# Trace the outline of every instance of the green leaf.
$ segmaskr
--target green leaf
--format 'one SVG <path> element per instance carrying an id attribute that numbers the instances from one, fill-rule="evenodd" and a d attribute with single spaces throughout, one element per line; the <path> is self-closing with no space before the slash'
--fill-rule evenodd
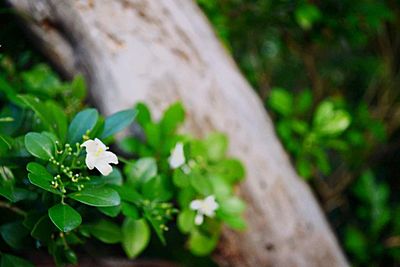
<path id="1" fill-rule="evenodd" d="M 148 123 L 143 127 L 146 137 L 147 144 L 151 147 L 155 149 L 159 149 L 161 141 L 161 134 L 159 124 L 151 123 L 152 122 Z"/>
<path id="2" fill-rule="evenodd" d="M 207 175 L 209 176 L 209 180 L 212 185 L 213 190 L 213 194 L 217 197 L 217 199 L 221 198 L 225 198 L 231 195 L 232 193 L 232 188 L 233 190 L 231 183 L 227 182 L 225 178 L 220 175 L 211 173 L 211 174 Z"/>
<path id="3" fill-rule="evenodd" d="M 181 232 L 184 233 L 188 233 L 194 228 L 195 224 L 194 224 L 196 212 L 192 210 L 188 209 L 183 209 L 179 214 L 177 220 L 178 227 Z"/>
<path id="4" fill-rule="evenodd" d="M 301 176 L 307 180 L 307 179 L 311 178 L 311 177 L 313 170 L 312 164 L 308 159 L 301 157 L 302 158 L 298 158 L 296 164 L 296 168 L 300 175 Z"/>
<path id="5" fill-rule="evenodd" d="M 173 175 L 173 182 L 175 186 L 182 188 L 186 187 L 190 184 L 189 182 L 190 180 L 188 175 L 186 174 L 179 168 L 179 169 L 174 170 Z"/>
<path id="6" fill-rule="evenodd" d="M 45 215 L 40 218 L 36 223 L 33 228 L 31 232 L 31 236 L 47 244 L 52 240 L 52 234 L 55 229 L 54 225 L 51 221 L 47 214 Z"/>
<path id="7" fill-rule="evenodd" d="M 71 198 L 84 204 L 92 206 L 101 207 L 116 206 L 120 204 L 120 197 L 116 191 L 108 187 L 103 187 L 99 188 L 88 188 L 78 192 L 67 195 Z"/>
<path id="8" fill-rule="evenodd" d="M 243 165 L 240 160 L 234 159 L 225 159 L 223 160 L 218 162 L 212 170 L 213 173 L 218 174 L 225 179 L 228 183 L 232 184 L 240 181 L 244 178 L 245 174 L 245 169 Z"/>
<path id="9" fill-rule="evenodd" d="M 68 232 L 74 229 L 80 225 L 82 221 L 82 219 L 79 213 L 74 209 L 68 205 L 66 204 L 58 204 L 48 209 L 48 214 L 51 220 L 57 227 L 59 229 L 64 232 Z"/>
<path id="10" fill-rule="evenodd" d="M 183 123 L 185 116 L 185 112 L 183 107 L 181 103 L 177 102 L 169 107 L 168 108 L 164 113 L 163 117 L 160 122 L 161 130 L 164 135 L 170 134 L 176 131 L 177 127 L 182 123 Z"/>
<path id="11" fill-rule="evenodd" d="M 44 125 L 46 129 L 52 132 L 58 136 L 63 142 L 65 139 L 67 128 L 67 119 L 64 111 L 54 102 L 50 101 L 43 103 L 37 98 L 29 95 L 20 95 L 19 98 L 26 105 L 35 112 L 36 115 Z"/>
<path id="12" fill-rule="evenodd" d="M 0 133 L 0 156 L 7 155 L 7 153 L 11 150 L 13 145 L 13 141 L 11 137 L 5 135 L 1 135 Z"/>
<path id="13" fill-rule="evenodd" d="M 32 200 L 37 198 L 37 194 L 34 192 L 27 190 L 23 188 L 19 188 L 9 185 L 0 185 L 0 195 L 8 199 L 9 201 L 14 203 L 23 200 Z"/>
<path id="14" fill-rule="evenodd" d="M 348 226 L 347 228 L 346 226 L 344 237 L 345 237 L 344 244 L 345 248 L 352 254 L 354 254 L 356 258 L 360 260 L 365 261 L 368 257 L 365 252 L 368 251 L 368 242 L 367 237 L 366 237 L 364 232 L 363 232 L 359 229 L 353 226 Z"/>
<path id="15" fill-rule="evenodd" d="M 294 132 L 302 136 L 304 136 L 309 130 L 309 128 L 307 122 L 300 120 L 292 119 L 294 120 L 290 120 L 290 126 L 293 131 Z"/>
<path id="16" fill-rule="evenodd" d="M 83 100 L 86 96 L 87 93 L 85 81 L 82 75 L 76 75 L 73 80 L 71 86 L 71 88 L 73 96 L 80 100 Z"/>
<path id="17" fill-rule="evenodd" d="M 241 213 L 245 210 L 245 203 L 239 198 L 235 196 L 233 196 L 226 199 L 219 201 L 220 207 L 219 209 L 225 213 L 235 215 L 237 215 Z"/>
<path id="18" fill-rule="evenodd" d="M 10 223 L 6 224 L 3 224 L 0 228 L 0 233 L 4 241 L 11 247 L 15 249 L 20 249 L 24 247 L 27 240 L 27 236 L 29 235 L 29 232 L 27 228 L 23 226 L 22 221 L 19 221 Z"/>
<path id="19" fill-rule="evenodd" d="M 2 196 L 12 202 L 13 202 L 13 186 L 11 185 L 0 185 L 0 196 Z"/>
<path id="20" fill-rule="evenodd" d="M 53 144 L 53 142 L 50 138 L 43 134 L 31 132 L 27 134 L 26 133 L 24 143 L 25 141 L 25 146 L 29 153 L 36 157 L 44 160 L 48 160 L 52 157 L 54 156 L 55 148 Z"/>
<path id="21" fill-rule="evenodd" d="M 18 95 L 18 98 L 28 107 L 32 110 L 33 110 L 35 114 L 48 129 L 49 131 L 51 127 L 49 118 L 47 116 L 48 114 L 46 109 L 44 103 L 41 102 L 39 98 L 29 95 Z"/>
<path id="22" fill-rule="evenodd" d="M 123 248 L 128 257 L 131 259 L 139 255 L 147 246 L 149 242 L 150 238 L 150 230 L 148 225 L 144 219 L 136 220 L 130 218 L 126 218 L 123 224 L 122 229 L 122 235 L 123 233 L 122 242 Z"/>
<path id="23" fill-rule="evenodd" d="M 312 91 L 308 89 L 301 92 L 300 92 L 298 96 L 297 96 L 295 108 L 296 110 L 296 114 L 303 114 L 309 111 L 312 106 L 313 102 L 313 98 Z"/>
<path id="24" fill-rule="evenodd" d="M 138 122 L 142 127 L 148 123 L 151 122 L 151 115 L 149 110 L 146 104 L 142 103 L 137 103 L 139 104 L 136 104 L 135 108 L 138 112 L 137 119 Z"/>
<path id="25" fill-rule="evenodd" d="M 135 206 L 131 204 L 126 202 L 122 202 L 122 214 L 123 212 L 124 216 L 129 217 L 136 220 L 140 218 L 140 214 L 139 211 L 136 206 Z"/>
<path id="26" fill-rule="evenodd" d="M 142 193 L 144 197 L 150 200 L 165 201 L 169 200 L 172 196 L 173 195 L 172 190 L 171 186 L 170 188 L 168 181 L 169 182 L 165 176 L 157 175 L 144 183 L 142 187 Z"/>
<path id="27" fill-rule="evenodd" d="M 121 230 L 119 226 L 109 221 L 103 220 L 101 220 L 95 224 L 91 224 L 88 228 L 89 232 L 95 237 L 101 241 L 108 244 L 113 244 L 121 242 L 122 238 L 122 234 Z"/>
<path id="28" fill-rule="evenodd" d="M 196 191 L 191 187 L 187 187 L 178 191 L 178 200 L 179 206 L 183 207 L 187 207 L 191 204 L 190 203 L 197 195 Z"/>
<path id="29" fill-rule="evenodd" d="M 27 169 L 30 173 L 28 175 L 29 181 L 33 184 L 47 191 L 57 194 L 61 194 L 62 193 L 58 190 L 52 187 L 51 182 L 52 180 L 53 182 L 53 176 L 49 173 L 45 167 L 37 163 L 33 162 L 32 162 L 27 165 Z"/>
<path id="30" fill-rule="evenodd" d="M 303 4 L 297 8 L 295 12 L 295 17 L 296 21 L 300 26 L 302 28 L 305 30 L 308 30 L 312 28 L 313 24 L 319 20 L 320 20 L 321 16 L 321 14 L 319 10 L 315 5 L 309 4 Z"/>
<path id="31" fill-rule="evenodd" d="M 97 110 L 95 109 L 85 109 L 77 114 L 73 119 L 68 129 L 68 137 L 67 139 L 70 144 L 80 143 L 82 140 L 82 138 L 87 132 L 92 130 L 96 124 L 99 116 Z"/>
<path id="32" fill-rule="evenodd" d="M 101 138 L 106 138 L 122 130 L 131 124 L 134 120 L 138 112 L 134 109 L 129 109 L 127 110 L 121 111 L 114 114 L 109 117 L 106 118 L 103 132 L 101 136 Z"/>
<path id="33" fill-rule="evenodd" d="M 119 206 L 103 207 L 98 207 L 98 210 L 104 214 L 108 216 L 113 218 L 117 216 L 118 216 L 119 212 L 120 214 L 121 209 L 121 205 L 117 205 Z"/>
<path id="34" fill-rule="evenodd" d="M 5 77 L 8 75 L 0 75 L 0 92 L 4 93 L 4 94 L 8 99 L 10 102 L 15 104 L 19 106 L 22 105 L 21 100 L 17 97 L 16 92 L 12 85 L 10 85 L 8 77 Z"/>
<path id="35" fill-rule="evenodd" d="M 284 116 L 286 116 L 290 115 L 293 111 L 293 97 L 287 90 L 280 88 L 273 88 L 268 99 L 268 103 L 271 108 L 278 113 Z"/>
<path id="36" fill-rule="evenodd" d="M 75 252 L 70 249 L 66 249 L 64 252 L 64 255 L 68 262 L 74 265 L 77 265 L 78 261 L 78 258 Z"/>
<path id="37" fill-rule="evenodd" d="M 164 236 L 163 233 L 165 231 L 162 226 L 163 225 L 165 225 L 165 221 L 161 218 L 161 220 L 157 214 L 156 216 L 151 208 L 146 208 L 148 209 L 144 209 L 144 216 L 151 225 L 156 233 L 159 239 L 163 245 L 166 245 L 166 241 Z"/>
<path id="38" fill-rule="evenodd" d="M 192 171 L 190 175 L 190 183 L 193 188 L 200 194 L 207 196 L 211 194 L 212 194 L 212 185 L 207 177 L 196 172 Z"/>
<path id="39" fill-rule="evenodd" d="M 143 183 L 147 181 L 153 177 L 157 175 L 157 166 L 156 162 L 154 158 L 141 158 L 133 164 L 127 165 L 127 171 L 128 181 L 134 184 Z"/>
<path id="40" fill-rule="evenodd" d="M 203 234 L 198 231 L 193 231 L 190 236 L 189 239 L 188 243 L 190 251 L 195 255 L 200 256 L 204 256 L 209 254 L 213 251 L 217 244 L 218 239 L 216 236 L 210 237 Z"/>
<path id="41" fill-rule="evenodd" d="M 119 169 L 117 168 L 113 168 L 112 172 L 107 176 L 101 176 L 105 183 L 106 184 L 122 185 L 123 181 L 122 175 Z"/>
<path id="42" fill-rule="evenodd" d="M 212 161 L 217 161 L 222 160 L 225 156 L 228 146 L 228 141 L 227 136 L 221 133 L 213 133 L 209 135 L 205 141 L 206 148 L 207 150 L 207 154 L 208 158 Z"/>
<path id="43" fill-rule="evenodd" d="M 46 102 L 46 109 L 48 113 L 47 116 L 49 119 L 49 123 L 54 132 L 63 143 L 66 139 L 68 123 L 67 122 L 67 118 L 65 114 L 65 112 L 60 106 L 55 103 L 51 101 L 47 101 L 49 102 Z"/>
<path id="44" fill-rule="evenodd" d="M 63 89 L 62 85 L 59 79 L 55 73 L 51 69 L 48 65 L 44 64 L 38 64 L 30 69 L 21 73 L 21 77 L 24 83 L 24 88 L 29 92 L 36 94 L 44 94 L 53 97 Z"/>
<path id="45" fill-rule="evenodd" d="M 246 223 L 242 217 L 237 215 L 223 214 L 225 215 L 220 216 L 223 221 L 230 227 L 233 229 L 238 230 L 242 230 L 246 229 Z"/>
<path id="46" fill-rule="evenodd" d="M 120 196 L 122 200 L 127 201 L 132 203 L 136 203 L 139 201 L 144 200 L 144 199 L 131 185 L 127 184 L 123 185 L 125 186 L 112 186 L 113 189 L 117 191 Z"/>
<path id="47" fill-rule="evenodd" d="M 345 110 L 335 109 L 334 104 L 330 101 L 323 101 L 318 107 L 315 113 L 314 118 L 314 128 L 319 134 L 324 135 L 338 135 L 347 129 L 350 124 L 351 120 L 350 116 Z"/>
<path id="48" fill-rule="evenodd" d="M 321 150 L 318 146 L 311 151 L 315 158 L 317 167 L 323 173 L 321 174 L 327 175 L 331 172 L 331 168 L 327 153 L 322 149 Z"/>
<path id="49" fill-rule="evenodd" d="M 2 254 L 1 257 L 1 262 L 0 266 L 3 267 L 33 267 L 35 266 L 31 263 L 19 257 L 14 256 L 9 254 Z"/>

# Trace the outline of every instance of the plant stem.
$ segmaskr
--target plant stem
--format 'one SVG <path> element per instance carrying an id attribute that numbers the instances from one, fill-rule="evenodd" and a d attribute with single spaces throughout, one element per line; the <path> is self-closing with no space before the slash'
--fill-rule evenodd
<path id="1" fill-rule="evenodd" d="M 126 164 L 127 164 L 131 163 L 126 159 L 120 156 L 118 156 L 118 160 Z"/>
<path id="2" fill-rule="evenodd" d="M 11 204 L 8 203 L 3 201 L 0 201 L 0 208 L 5 208 L 10 210 L 16 213 L 17 214 L 25 217 L 27 214 L 26 212 L 19 208 L 11 205 Z"/>

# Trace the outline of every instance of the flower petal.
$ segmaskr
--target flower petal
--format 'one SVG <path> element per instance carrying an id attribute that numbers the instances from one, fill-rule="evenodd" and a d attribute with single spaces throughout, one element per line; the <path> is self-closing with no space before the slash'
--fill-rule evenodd
<path id="1" fill-rule="evenodd" d="M 86 152 L 89 153 L 94 153 L 96 152 L 98 148 L 98 144 L 94 141 L 92 140 L 88 140 L 84 142 L 81 146 L 86 148 Z"/>
<path id="2" fill-rule="evenodd" d="M 211 209 L 205 209 L 201 211 L 205 214 L 203 215 L 205 215 L 209 217 L 214 217 L 215 215 L 215 211 Z"/>
<path id="3" fill-rule="evenodd" d="M 199 213 L 199 215 L 198 213 L 195 217 L 195 223 L 196 225 L 200 225 L 202 224 L 204 220 L 204 216 L 203 215 Z"/>
<path id="4" fill-rule="evenodd" d="M 101 139 L 95 138 L 94 142 L 98 145 L 98 150 L 100 147 L 103 151 L 107 150 L 107 146 L 100 140 Z"/>
<path id="5" fill-rule="evenodd" d="M 171 155 L 168 160 L 169 162 L 170 167 L 173 169 L 175 169 L 181 166 L 185 163 L 185 157 L 182 143 L 177 143 L 172 152 Z"/>
<path id="6" fill-rule="evenodd" d="M 96 158 L 92 156 L 92 155 L 88 153 L 86 156 L 85 162 L 88 168 L 91 170 L 95 167 L 96 162 Z"/>
<path id="7" fill-rule="evenodd" d="M 197 210 L 201 208 L 202 205 L 202 201 L 200 200 L 193 200 L 190 204 L 190 208 L 193 210 Z"/>
<path id="8" fill-rule="evenodd" d="M 102 162 L 97 162 L 97 164 L 95 166 L 100 172 L 103 176 L 105 176 L 109 175 L 112 171 L 112 166 L 110 164 Z"/>
<path id="9" fill-rule="evenodd" d="M 118 160 L 117 156 L 113 153 L 109 151 L 106 151 L 104 152 L 100 155 L 99 160 L 104 161 L 108 163 L 118 164 Z"/>

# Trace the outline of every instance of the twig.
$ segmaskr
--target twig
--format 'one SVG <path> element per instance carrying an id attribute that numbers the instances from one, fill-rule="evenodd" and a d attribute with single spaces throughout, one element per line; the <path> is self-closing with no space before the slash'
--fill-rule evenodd
<path id="1" fill-rule="evenodd" d="M 3 208 L 8 209 L 16 213 L 17 214 L 25 217 L 27 214 L 26 212 L 19 208 L 11 205 L 11 204 L 8 203 L 3 201 L 0 201 L 0 208 Z"/>

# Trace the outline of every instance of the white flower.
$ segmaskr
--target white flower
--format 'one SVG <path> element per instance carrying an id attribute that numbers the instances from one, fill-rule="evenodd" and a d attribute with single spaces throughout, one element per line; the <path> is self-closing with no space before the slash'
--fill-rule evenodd
<path id="1" fill-rule="evenodd" d="M 215 213 L 219 206 L 217 202 L 215 200 L 215 196 L 211 195 L 202 200 L 193 200 L 190 204 L 190 208 L 193 210 L 197 211 L 197 213 L 195 217 L 195 223 L 196 225 L 200 225 L 202 224 L 204 220 L 204 216 L 213 217 L 214 217 Z"/>
<path id="2" fill-rule="evenodd" d="M 172 149 L 171 155 L 168 159 L 169 164 L 172 169 L 174 169 L 178 168 L 184 164 L 185 162 L 185 157 L 183 148 L 183 144 L 179 142 L 180 143 L 177 143 L 173 150 Z"/>
<path id="3" fill-rule="evenodd" d="M 113 153 L 106 150 L 108 149 L 102 141 L 96 138 L 95 140 L 88 140 L 84 142 L 81 146 L 85 147 L 87 153 L 85 162 L 86 162 L 87 167 L 91 170 L 94 168 L 98 169 L 102 175 L 107 176 L 112 172 L 112 167 L 109 163 L 118 164 L 118 160 L 117 156 Z"/>

